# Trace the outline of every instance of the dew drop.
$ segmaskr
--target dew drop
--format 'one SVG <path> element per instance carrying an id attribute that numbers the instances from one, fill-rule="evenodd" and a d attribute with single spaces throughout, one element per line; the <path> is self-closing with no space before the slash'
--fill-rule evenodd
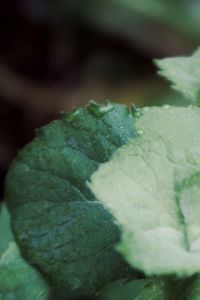
<path id="1" fill-rule="evenodd" d="M 68 122 L 69 123 L 70 123 L 74 121 L 75 121 L 75 120 L 79 114 L 80 114 L 81 110 L 80 108 L 76 108 L 71 111 L 66 113 L 67 112 L 62 113 L 61 111 L 62 119 Z"/>
<path id="2" fill-rule="evenodd" d="M 131 114 L 135 117 L 140 117 L 142 114 L 141 109 L 137 108 L 136 107 L 133 103 L 130 108 L 130 110 Z"/>
<path id="3" fill-rule="evenodd" d="M 140 136 L 145 132 L 142 130 L 137 130 L 137 134 Z"/>
<path id="4" fill-rule="evenodd" d="M 114 108 L 114 107 L 109 101 L 105 104 L 99 104 L 94 101 L 90 101 L 87 107 L 90 112 L 97 117 L 101 117 L 108 112 Z"/>
<path id="5" fill-rule="evenodd" d="M 164 106 L 163 104 L 163 108 L 168 109 L 170 108 L 170 105 L 165 104 Z"/>

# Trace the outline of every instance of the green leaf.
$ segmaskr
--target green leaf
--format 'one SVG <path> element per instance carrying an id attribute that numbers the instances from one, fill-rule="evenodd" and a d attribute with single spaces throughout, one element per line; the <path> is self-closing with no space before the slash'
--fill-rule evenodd
<path id="1" fill-rule="evenodd" d="M 185 279 L 178 279 L 174 277 L 158 277 L 150 278 L 139 280 L 135 280 L 129 283 L 117 282 L 113 284 L 107 289 L 101 295 L 100 299 L 105 300 L 124 300 L 122 299 L 131 300 L 200 300 L 200 275 L 195 275 Z"/>
<path id="2" fill-rule="evenodd" d="M 164 278 L 160 278 L 152 279 L 151 281 L 146 284 L 143 290 L 138 297 L 137 297 L 133 300 L 183 300 L 183 294 L 181 289 L 179 288 L 183 288 L 181 284 L 176 280 L 174 280 L 170 278 Z"/>
<path id="3" fill-rule="evenodd" d="M 162 108 L 145 108 L 141 110 L 141 116 L 137 120 L 135 124 L 139 136 L 117 151 L 109 162 L 101 165 L 99 169 L 92 177 L 89 185 L 94 193 L 111 211 L 121 227 L 122 233 L 122 239 L 118 249 L 131 265 L 143 271 L 147 274 L 175 274 L 179 276 L 188 276 L 200 271 L 200 154 L 200 131 L 200 109 L 196 107 L 190 107 L 186 108 L 166 106 Z"/>
<path id="4" fill-rule="evenodd" d="M 192 56 L 186 57 L 180 57 L 168 58 L 159 60 L 155 60 L 156 65 L 160 68 L 159 74 L 163 76 L 172 82 L 172 87 L 180 92 L 190 100 L 194 104 L 200 106 L 200 47 Z"/>
<path id="5" fill-rule="evenodd" d="M 137 279 L 139 280 L 134 280 L 130 282 L 122 281 L 117 281 L 111 284 L 101 293 L 100 298 L 102 300 L 121 300 L 125 299 L 128 300 L 132 300 L 136 298 L 139 294 L 141 294 L 146 284 L 150 282 L 150 279 Z"/>
<path id="6" fill-rule="evenodd" d="M 94 293 L 109 283 L 117 279 L 132 276 L 132 272 L 121 256 L 115 251 L 114 246 L 120 238 L 120 233 L 112 217 L 95 198 L 86 184 L 92 174 L 98 167 L 100 163 L 107 161 L 115 150 L 136 135 L 133 129 L 133 123 L 134 117 L 126 106 L 108 103 L 104 105 L 99 105 L 92 101 L 87 107 L 75 109 L 71 112 L 62 114 L 60 119 L 51 123 L 39 130 L 36 139 L 21 151 L 11 167 L 6 180 L 6 196 L 11 214 L 13 229 L 25 258 L 32 264 L 36 265 L 48 278 L 52 285 L 68 287 L 70 290 L 85 294 Z"/>
<path id="7" fill-rule="evenodd" d="M 9 243 L 14 240 L 13 234 L 10 227 L 10 217 L 7 208 L 4 206 L 6 205 L 1 205 L 0 208 L 0 257 L 8 247 Z"/>
<path id="8" fill-rule="evenodd" d="M 18 248 L 15 242 L 14 242 L 9 222 L 9 216 L 6 208 L 3 207 L 0 217 L 0 228 L 1 234 L 4 230 L 5 234 L 0 236 L 1 237 L 0 244 L 1 245 L 0 252 L 0 300 L 26 300 L 28 299 L 33 300 L 37 299 L 39 300 L 43 300 L 47 299 L 48 293 L 48 289 L 47 285 L 44 280 L 38 272 L 33 268 L 27 264 L 21 256 Z"/>
<path id="9" fill-rule="evenodd" d="M 187 280 L 187 283 L 185 287 L 185 299 L 188 300 L 200 300 L 200 275 L 195 275 Z"/>

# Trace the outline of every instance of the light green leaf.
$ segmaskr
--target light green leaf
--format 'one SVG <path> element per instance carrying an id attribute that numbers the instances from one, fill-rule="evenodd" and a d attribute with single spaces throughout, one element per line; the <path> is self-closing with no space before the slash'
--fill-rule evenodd
<path id="1" fill-rule="evenodd" d="M 88 106 L 76 109 L 68 113 L 62 114 L 60 119 L 52 122 L 38 131 L 36 138 L 20 152 L 11 167 L 6 180 L 6 198 L 11 214 L 13 228 L 17 239 L 27 261 L 37 266 L 48 278 L 52 286 L 64 286 L 73 292 L 81 294 L 95 293 L 113 281 L 135 275 L 133 271 L 119 254 L 115 251 L 114 246 L 120 239 L 119 229 L 113 221 L 113 217 L 104 208 L 87 187 L 86 182 L 102 162 L 108 161 L 114 151 L 136 135 L 132 125 L 135 118 L 127 106 L 109 103 L 101 105 L 91 101 Z"/>
<path id="2" fill-rule="evenodd" d="M 47 285 L 44 280 L 38 272 L 33 268 L 26 263 L 22 257 L 16 244 L 13 239 L 13 238 L 9 223 L 9 216 L 6 208 L 3 207 L 0 217 L 1 233 L 4 231 L 6 234 L 0 236 L 1 240 L 0 241 L 1 248 L 0 255 L 0 300 L 33 300 L 37 299 L 39 300 L 43 300 L 47 299 L 48 293 L 48 289 Z"/>
<path id="3" fill-rule="evenodd" d="M 102 201 L 111 211 L 120 225 L 122 232 L 122 239 L 118 248 L 130 264 L 148 274 L 175 274 L 180 276 L 193 274 L 200 271 L 200 154 L 200 113 L 200 109 L 196 107 L 181 108 L 166 106 L 162 108 L 145 108 L 141 110 L 141 115 L 135 124 L 139 137 L 131 141 L 116 152 L 112 159 L 107 163 L 101 165 L 98 171 L 94 173 L 91 179 L 90 187 L 98 199 Z"/>
<path id="4" fill-rule="evenodd" d="M 165 77 L 172 82 L 172 87 L 180 92 L 185 96 L 190 99 L 192 103 L 199 106 L 200 104 L 200 47 L 192 56 L 184 57 L 180 57 L 168 58 L 159 60 L 155 60 L 156 65 L 160 68 L 159 74 Z"/>

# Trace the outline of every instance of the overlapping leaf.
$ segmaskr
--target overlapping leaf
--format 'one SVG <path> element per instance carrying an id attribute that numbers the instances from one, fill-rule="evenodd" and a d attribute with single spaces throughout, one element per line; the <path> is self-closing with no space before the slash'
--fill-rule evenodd
<path id="1" fill-rule="evenodd" d="M 180 57 L 168 58 L 159 60 L 155 60 L 155 62 L 160 69 L 159 73 L 165 77 L 172 82 L 172 87 L 180 92 L 185 96 L 190 99 L 192 103 L 199 106 L 200 104 L 200 47 L 192 56 L 184 57 Z"/>
<path id="2" fill-rule="evenodd" d="M 200 108 L 187 108 L 165 107 L 163 108 L 144 108 L 135 125 L 140 136 L 117 151 L 112 160 L 102 165 L 92 177 L 91 188 L 95 194 L 111 211 L 120 225 L 123 233 L 121 242 L 118 248 L 130 264 L 148 274 L 175 274 L 179 276 L 191 275 L 200 271 L 200 220 L 199 215 L 200 207 L 200 133 L 198 129 L 200 125 Z"/>
<path id="3" fill-rule="evenodd" d="M 3 207 L 0 217 L 0 278 L 0 300 L 26 300 L 28 299 L 33 300 L 37 299 L 39 300 L 43 300 L 47 299 L 48 293 L 48 287 L 44 280 L 38 272 L 24 261 L 14 240 L 12 234 L 10 227 L 9 220 L 9 216 L 7 211 L 5 207 Z"/>

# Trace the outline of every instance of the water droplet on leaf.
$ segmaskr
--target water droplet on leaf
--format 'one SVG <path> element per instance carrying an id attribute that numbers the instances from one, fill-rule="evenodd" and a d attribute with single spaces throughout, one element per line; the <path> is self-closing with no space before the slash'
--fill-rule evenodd
<path id="1" fill-rule="evenodd" d="M 133 103 L 130 108 L 130 110 L 131 114 L 135 117 L 140 117 L 142 114 L 141 109 L 137 108 L 136 107 Z"/>
<path id="2" fill-rule="evenodd" d="M 75 121 L 75 120 L 79 114 L 80 114 L 81 110 L 80 108 L 76 108 L 71 111 L 66 113 L 67 112 L 61 113 L 62 115 L 62 119 L 68 122 L 69 123 Z"/>
<path id="3" fill-rule="evenodd" d="M 168 109 L 170 108 L 170 105 L 165 104 L 164 106 L 163 104 L 163 108 Z"/>
<path id="4" fill-rule="evenodd" d="M 95 101 L 90 101 L 89 105 L 87 107 L 90 112 L 97 117 L 101 117 L 102 116 L 114 108 L 114 107 L 109 101 L 105 104 L 104 105 L 96 103 Z"/>
<path id="5" fill-rule="evenodd" d="M 142 130 L 137 130 L 137 134 L 140 135 L 141 135 L 145 132 Z"/>

